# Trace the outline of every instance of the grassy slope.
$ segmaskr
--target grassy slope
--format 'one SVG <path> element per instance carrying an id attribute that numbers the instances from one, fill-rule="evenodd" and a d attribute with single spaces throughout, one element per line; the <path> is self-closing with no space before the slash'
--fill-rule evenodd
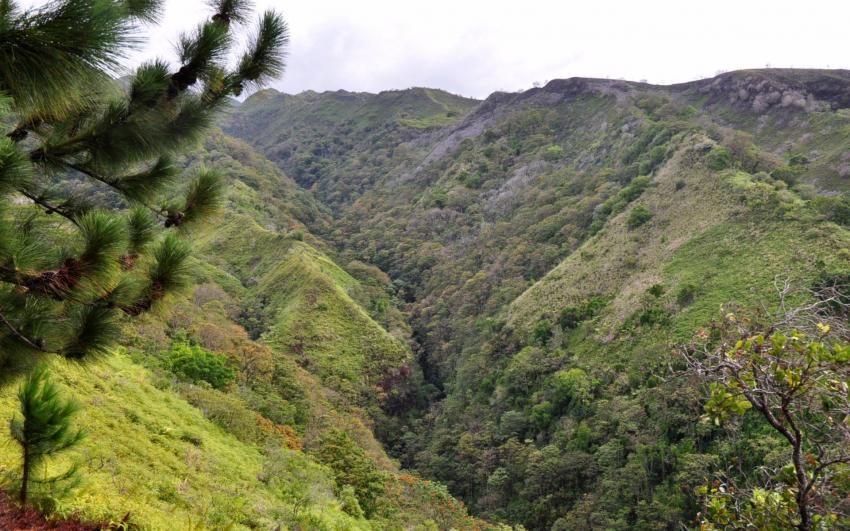
<path id="1" fill-rule="evenodd" d="M 768 192 L 786 216 L 771 220 L 761 211 L 754 214 L 740 198 L 749 197 L 751 201 L 762 201 L 767 186 L 754 184 L 751 175 L 731 170 L 715 173 L 703 168 L 681 168 L 676 158 L 653 179 L 651 187 L 628 209 L 610 221 L 603 231 L 587 242 L 511 304 L 508 321 L 524 328 L 543 314 L 554 315 L 562 307 L 577 304 L 593 296 L 613 297 L 610 324 L 618 327 L 639 304 L 640 296 L 653 284 L 660 283 L 670 292 L 687 283 L 698 286 L 699 295 L 686 311 L 691 324 L 714 318 L 720 303 L 754 301 L 768 296 L 776 275 L 785 276 L 798 282 L 811 277 L 819 260 L 832 267 L 840 264 L 834 251 L 847 246 L 846 232 L 831 224 L 815 224 L 800 218 L 804 213 L 794 209 L 802 204 L 798 197 L 781 186 Z M 626 227 L 629 214 L 636 204 L 646 205 L 653 214 L 652 220 L 634 231 Z"/>
<path id="2" fill-rule="evenodd" d="M 60 383 L 84 406 L 77 423 L 91 434 L 72 454 L 81 463 L 84 482 L 75 495 L 58 501 L 57 514 L 76 513 L 88 520 L 118 522 L 125 518 L 144 529 L 216 529 L 272 526 L 274 513 L 285 514 L 296 510 L 295 500 L 281 494 L 258 480 L 264 460 L 259 448 L 241 442 L 204 417 L 201 412 L 167 389 L 162 391 L 156 387 L 149 372 L 133 363 L 122 353 L 85 365 L 52 358 L 50 362 Z M 330 526 L 368 528 L 367 524 L 353 520 L 343 513 L 331 494 L 329 474 L 298 451 L 286 451 L 286 459 L 292 460 L 293 476 L 281 479 L 292 486 L 304 480 L 298 474 L 311 478 L 324 501 L 305 510 Z M 0 395 L 0 417 L 9 419 L 16 411 L 15 391 L 17 378 L 4 383 Z M 5 468 L 18 467 L 19 457 L 13 445 L 0 445 L 0 463 Z"/>
<path id="3" fill-rule="evenodd" d="M 364 286 L 316 248 L 325 245 L 307 230 L 327 224 L 327 216 L 311 196 L 241 141 L 215 133 L 183 162 L 188 166 L 203 164 L 222 170 L 229 182 L 226 213 L 219 227 L 197 243 L 193 269 L 196 282 L 225 290 L 209 305 L 201 306 L 179 297 L 174 313 L 142 319 L 138 327 L 127 328 L 128 350 L 83 366 L 50 358 L 57 378 L 85 407 L 78 423 L 92 434 L 70 457 L 80 461 L 84 485 L 72 495 L 55 500 L 54 517 L 75 513 L 88 520 L 114 522 L 125 520 L 142 529 L 189 529 L 266 528 L 297 523 L 311 529 L 430 529 L 435 526 L 480 529 L 487 525 L 467 517 L 465 508 L 438 486 L 409 475 L 401 475 L 372 433 L 371 422 L 361 406 L 379 407 L 375 392 L 369 386 L 389 369 L 411 361 L 403 324 L 384 311 L 385 324 L 394 323 L 398 337 L 392 337 L 360 306 L 387 295 Z M 273 325 L 276 349 L 269 351 L 297 397 L 300 438 L 310 449 L 327 429 L 344 429 L 387 475 L 387 491 L 379 514 L 371 521 L 349 517 L 333 493 L 333 474 L 304 452 L 275 447 L 258 438 L 252 406 L 234 387 L 225 393 L 180 384 L 163 367 L 162 351 L 169 349 L 174 334 L 185 334 L 215 351 L 219 342 L 235 366 L 242 367 L 240 348 L 267 349 L 261 345 L 255 347 L 230 317 L 252 302 L 262 315 L 263 326 Z M 14 415 L 18 377 L 8 376 L 0 387 L 0 419 Z M 13 444 L 0 445 L 0 467 L 12 471 L 19 463 Z M 297 360 L 288 344 L 292 336 L 311 331 Z M 265 480 L 268 466 L 275 470 L 273 481 Z"/>
<path id="4" fill-rule="evenodd" d="M 374 387 L 386 372 L 409 365 L 413 358 L 410 349 L 400 338 L 392 337 L 351 297 L 359 283 L 327 257 L 306 243 L 281 236 L 262 228 L 249 218 L 237 215 L 231 217 L 214 233 L 202 242 L 200 252 L 247 285 L 246 296 L 262 300 L 268 327 L 265 338 L 269 344 L 295 357 L 306 368 L 317 375 L 329 386 L 361 405 L 375 404 Z"/>

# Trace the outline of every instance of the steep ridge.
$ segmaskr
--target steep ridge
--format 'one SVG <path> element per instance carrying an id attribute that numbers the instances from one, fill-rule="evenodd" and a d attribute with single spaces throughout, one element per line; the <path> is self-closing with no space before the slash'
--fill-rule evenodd
<path id="1" fill-rule="evenodd" d="M 849 74 L 845 71 L 756 70 L 726 73 L 713 79 L 671 86 L 579 78 L 549 82 L 546 86 L 515 94 L 496 93 L 448 125 L 377 137 L 367 133 L 387 126 L 380 112 L 350 128 L 299 117 L 279 139 L 271 123 L 255 129 L 251 123 L 261 115 L 295 117 L 298 97 L 332 109 L 338 95 L 256 96 L 237 109 L 224 129 L 253 143 L 282 167 L 301 163 L 285 147 L 295 137 L 317 171 L 301 182 L 332 208 L 333 226 L 328 234 L 342 262 L 356 260 L 377 265 L 391 277 L 396 296 L 407 303 L 430 409 L 399 416 L 384 440 L 403 464 L 443 481 L 479 514 L 540 529 L 675 527 L 691 520 L 699 507 L 692 490 L 732 462 L 744 463 L 743 474 L 775 458 L 776 443 L 755 424 L 743 438 L 728 439 L 721 429 L 693 425 L 700 415 L 700 392 L 689 383 L 667 378 L 671 350 L 720 317 L 721 304 L 752 312 L 775 303 L 774 282 L 779 277 L 804 287 L 823 275 L 846 272 L 850 245 L 840 204 L 850 184 L 846 167 L 850 151 Z M 379 96 L 358 95 L 359 101 L 379 102 Z"/>
<path id="2" fill-rule="evenodd" d="M 246 140 L 303 186 L 311 189 L 317 198 L 329 206 L 347 203 L 372 187 L 376 178 L 409 158 L 408 153 L 396 151 L 398 147 L 443 126 L 455 123 L 478 102 L 438 90 L 418 88 L 400 91 L 387 91 L 376 95 L 341 91 L 320 94 L 308 92 L 293 96 L 266 89 L 254 95 L 236 109 L 222 125 L 227 133 Z M 351 157 L 351 153 L 361 153 L 363 158 Z"/>
<path id="3" fill-rule="evenodd" d="M 170 308 L 125 325 L 123 347 L 113 354 L 83 364 L 43 355 L 63 390 L 84 406 L 76 421 L 90 436 L 65 459 L 51 463 L 51 470 L 64 470 L 70 462 L 78 462 L 83 482 L 70 496 L 59 490 L 33 491 L 33 498 L 43 511 L 60 520 L 70 516 L 111 526 L 147 529 L 246 529 L 287 527 L 310 529 L 394 529 L 429 528 L 492 529 L 488 523 L 474 519 L 442 486 L 401 471 L 373 435 L 374 427 L 395 403 L 404 401 L 416 381 L 407 329 L 384 286 L 384 276 L 366 264 L 350 263 L 347 267 L 358 279 L 342 269 L 322 250 L 330 247 L 307 229 L 327 226 L 330 219 L 325 208 L 262 156 L 242 142 L 214 131 L 201 147 L 181 160 L 185 166 L 212 165 L 223 173 L 229 183 L 224 214 L 213 229 L 197 238 L 190 270 L 195 288 L 171 301 Z M 201 365 L 211 358 L 225 361 L 231 380 L 223 385 L 188 378 L 174 370 L 175 356 L 189 351 Z M 17 384 L 34 359 L 4 366 L 0 392 L 0 416 L 7 419 L 15 415 Z M 12 481 L 20 457 L 17 447 L 0 444 L 0 466 Z M 110 194 L 107 190 L 79 181 L 67 182 L 68 194 Z"/>

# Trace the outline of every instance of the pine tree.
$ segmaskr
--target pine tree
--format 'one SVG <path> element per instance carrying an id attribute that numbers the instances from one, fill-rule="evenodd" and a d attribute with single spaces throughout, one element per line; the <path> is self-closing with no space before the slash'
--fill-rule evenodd
<path id="1" fill-rule="evenodd" d="M 29 486 L 32 482 L 32 472 L 48 458 L 71 448 L 78 444 L 86 436 L 82 430 L 74 430 L 71 426 L 71 419 L 80 408 L 77 404 L 62 398 L 57 387 L 50 379 L 46 365 L 40 364 L 30 374 L 21 385 L 18 394 L 22 419 L 15 418 L 10 421 L 10 430 L 15 441 L 20 445 L 22 453 L 22 468 L 20 494 L 20 504 L 27 504 Z M 45 482 L 54 482 L 71 478 L 76 474 L 76 467 L 72 467 L 66 472 L 54 478 L 39 480 Z"/>
<path id="2" fill-rule="evenodd" d="M 12 116 L 7 134 L 0 137 L 0 352 L 26 354 L 37 351 L 54 352 L 73 358 L 104 351 L 115 341 L 119 316 L 136 316 L 154 308 L 186 283 L 189 252 L 184 235 L 221 204 L 221 178 L 214 170 L 200 169 L 184 181 L 173 161 L 174 155 L 201 139 L 218 110 L 245 90 L 260 85 L 281 73 L 288 36 L 286 23 L 271 10 L 262 14 L 246 50 L 232 68 L 227 68 L 235 27 L 246 23 L 251 8 L 247 0 L 209 0 L 213 16 L 178 40 L 179 67 L 173 68 L 160 58 L 143 63 L 127 78 L 115 81 L 127 52 L 140 44 L 140 31 L 159 17 L 163 0 L 55 0 L 40 8 L 23 10 L 12 0 L 0 0 L 0 115 Z"/>

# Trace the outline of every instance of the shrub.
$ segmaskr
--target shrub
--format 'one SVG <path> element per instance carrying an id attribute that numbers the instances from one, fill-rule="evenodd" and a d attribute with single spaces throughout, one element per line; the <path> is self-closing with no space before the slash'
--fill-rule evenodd
<path id="1" fill-rule="evenodd" d="M 656 307 L 651 307 L 643 310 L 638 317 L 638 323 L 642 326 L 651 327 L 659 325 L 666 325 L 669 321 L 669 314 L 665 309 Z"/>
<path id="2" fill-rule="evenodd" d="M 708 166 L 711 170 L 718 171 L 724 170 L 732 165 L 733 159 L 731 151 L 725 147 L 717 146 L 712 149 L 708 154 L 707 161 Z"/>
<path id="3" fill-rule="evenodd" d="M 430 201 L 432 205 L 438 208 L 444 208 L 448 201 L 448 192 L 440 187 L 433 189 L 430 195 Z"/>
<path id="4" fill-rule="evenodd" d="M 347 485 L 340 489 L 339 496 L 343 511 L 356 518 L 364 518 L 364 513 L 360 505 L 353 487 L 349 485 Z"/>
<path id="5" fill-rule="evenodd" d="M 531 332 L 531 340 L 533 344 L 543 347 L 545 347 L 553 335 L 552 327 L 549 321 L 545 319 L 541 319 L 536 323 Z"/>
<path id="6" fill-rule="evenodd" d="M 658 299 L 664 292 L 664 286 L 660 284 L 653 284 L 647 291 L 648 294 Z"/>
<path id="7" fill-rule="evenodd" d="M 577 327 L 585 318 L 581 308 L 572 306 L 561 309 L 558 322 L 563 331 L 571 330 Z"/>
<path id="8" fill-rule="evenodd" d="M 500 432 L 503 437 L 519 436 L 523 434 L 526 428 L 527 420 L 524 414 L 518 411 L 510 410 L 501 415 L 499 424 Z"/>
<path id="9" fill-rule="evenodd" d="M 552 144 L 545 149 L 544 155 L 544 159 L 548 161 L 555 161 L 561 158 L 563 154 L 563 149 L 560 145 Z"/>
<path id="10" fill-rule="evenodd" d="M 190 386 L 186 386 L 180 390 L 180 394 L 191 404 L 202 412 L 204 416 L 243 442 L 254 443 L 262 442 L 264 435 L 258 422 L 259 415 L 248 409 L 243 401 L 237 397 L 212 389 Z"/>
<path id="11" fill-rule="evenodd" d="M 596 297 L 589 300 L 578 306 L 572 306 L 563 308 L 559 315 L 558 323 L 563 332 L 574 329 L 582 322 L 595 316 L 598 312 L 605 304 L 604 299 Z"/>
<path id="12" fill-rule="evenodd" d="M 553 379 L 555 399 L 558 405 L 574 404 L 579 405 L 587 403 L 590 399 L 591 393 L 591 382 L 585 371 L 579 368 L 573 368 L 566 370 L 561 370 L 554 374 Z"/>
<path id="13" fill-rule="evenodd" d="M 825 196 L 819 196 L 813 201 L 813 205 L 817 211 L 821 214 L 828 220 L 841 225 L 850 226 L 850 193 L 846 193 L 832 197 Z"/>
<path id="14" fill-rule="evenodd" d="M 335 491 L 338 496 L 342 496 L 346 485 L 352 488 L 360 506 L 367 517 L 374 513 L 378 499 L 383 493 L 385 489 L 385 478 L 383 474 L 349 435 L 345 432 L 335 429 L 322 434 L 314 454 L 319 462 L 328 466 L 332 471 L 337 484 Z"/>
<path id="15" fill-rule="evenodd" d="M 167 357 L 167 367 L 181 380 L 197 384 L 203 381 L 208 383 L 216 389 L 221 389 L 234 379 L 235 373 L 227 364 L 226 356 L 215 354 L 198 345 L 193 345 L 185 342 L 181 342 L 173 345 Z"/>
<path id="16" fill-rule="evenodd" d="M 471 173 L 464 172 L 461 176 L 461 181 L 464 186 L 471 189 L 480 189 L 482 182 L 481 174 L 476 173 L 469 174 Z"/>
<path id="17" fill-rule="evenodd" d="M 554 408 L 551 402 L 545 401 L 535 405 L 531 409 L 531 419 L 534 425 L 539 429 L 545 429 L 550 425 L 553 419 L 553 412 Z"/>
<path id="18" fill-rule="evenodd" d="M 696 287 L 692 284 L 688 283 L 679 286 L 676 292 L 676 300 L 679 305 L 683 307 L 688 305 L 693 301 L 696 291 Z"/>
<path id="19" fill-rule="evenodd" d="M 654 215 L 643 205 L 638 203 L 632 210 L 629 216 L 627 223 L 628 228 L 632 230 L 641 226 L 651 219 Z"/>

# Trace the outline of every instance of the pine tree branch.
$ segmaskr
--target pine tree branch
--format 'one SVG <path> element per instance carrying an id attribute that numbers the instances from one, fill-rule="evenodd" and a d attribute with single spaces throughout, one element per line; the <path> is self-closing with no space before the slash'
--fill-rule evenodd
<path id="1" fill-rule="evenodd" d="M 43 347 L 41 340 L 31 340 L 22 333 L 0 312 L 0 320 L 12 334 L 14 336 L 29 347 L 42 352 L 51 352 Z"/>
<path id="2" fill-rule="evenodd" d="M 79 225 L 74 216 L 74 215 L 61 206 L 57 206 L 50 203 L 40 197 L 25 190 L 19 190 L 17 191 L 37 205 L 43 208 L 48 215 L 56 213 L 70 221 L 75 225 Z"/>
<path id="3" fill-rule="evenodd" d="M 81 165 L 77 164 L 66 163 L 65 165 L 70 168 L 92 179 L 107 185 L 123 196 L 125 196 L 125 192 L 118 183 L 118 180 L 111 179 L 98 175 L 93 171 Z M 149 204 L 138 199 L 134 199 L 134 202 L 138 203 L 143 206 L 162 219 L 167 221 L 168 217 L 159 209 Z"/>

